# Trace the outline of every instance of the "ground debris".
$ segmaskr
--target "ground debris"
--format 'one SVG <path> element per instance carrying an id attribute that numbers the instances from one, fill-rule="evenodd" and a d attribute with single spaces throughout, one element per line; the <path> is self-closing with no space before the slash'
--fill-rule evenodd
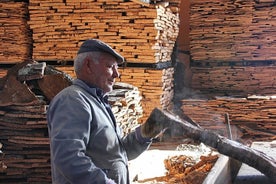
<path id="1" fill-rule="evenodd" d="M 176 183 L 179 184 L 202 184 L 204 180 L 216 162 L 219 156 L 216 153 L 215 155 L 209 154 L 211 155 L 204 156 L 200 156 L 200 160 L 198 161 L 191 156 L 181 155 L 171 156 L 164 160 L 164 165 L 167 171 L 165 176 L 150 178 L 138 181 L 140 182 L 138 183 L 147 183 L 170 184 Z"/>

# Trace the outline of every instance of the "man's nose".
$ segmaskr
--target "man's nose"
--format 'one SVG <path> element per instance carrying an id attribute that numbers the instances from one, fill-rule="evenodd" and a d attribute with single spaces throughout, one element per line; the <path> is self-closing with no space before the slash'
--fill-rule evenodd
<path id="1" fill-rule="evenodd" d="M 118 72 L 118 67 L 115 67 L 114 65 L 113 70 L 113 76 L 114 78 L 118 78 L 120 75 L 119 70 Z"/>

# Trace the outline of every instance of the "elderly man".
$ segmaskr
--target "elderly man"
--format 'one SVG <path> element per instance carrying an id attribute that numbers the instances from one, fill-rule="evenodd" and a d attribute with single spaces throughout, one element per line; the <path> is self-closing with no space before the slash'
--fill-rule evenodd
<path id="1" fill-rule="evenodd" d="M 153 138 L 157 136 L 163 129 L 150 123 L 144 123 L 134 131 L 123 137 L 108 103 L 107 97 L 107 93 L 111 91 L 116 78 L 119 77 L 118 64 L 124 63 L 124 58 L 114 50 L 110 46 L 99 40 L 93 39 L 89 39 L 82 44 L 74 61 L 74 67 L 77 78 L 73 82 L 73 84 L 63 90 L 54 98 L 50 104 L 47 114 L 48 125 L 50 141 L 52 178 L 53 184 L 126 184 L 130 183 L 129 179 L 128 160 L 133 159 L 149 148 Z"/>

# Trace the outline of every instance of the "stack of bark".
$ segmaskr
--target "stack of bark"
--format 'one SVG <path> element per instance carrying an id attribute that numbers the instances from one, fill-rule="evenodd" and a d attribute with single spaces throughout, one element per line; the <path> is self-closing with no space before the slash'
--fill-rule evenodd
<path id="1" fill-rule="evenodd" d="M 48 0 L 43 1 L 35 0 L 30 0 L 29 6 L 30 20 L 28 22 L 33 33 L 33 58 L 38 61 L 61 60 L 72 60 L 75 56 L 79 47 L 83 40 L 90 38 L 97 38 L 110 44 L 114 49 L 123 54 L 128 62 L 148 63 L 165 62 L 171 60 L 171 55 L 178 33 L 179 17 L 178 13 L 172 11 L 169 4 L 148 4 L 148 6 L 144 6 L 136 2 L 118 0 L 108 1 L 102 1 L 92 2 L 85 0 L 56 1 Z M 173 4 L 175 8 L 176 0 Z"/>
<path id="2" fill-rule="evenodd" d="M 274 16 L 276 12 L 275 1 L 271 0 L 265 1 L 245 1 L 217 0 L 207 1 L 203 0 L 201 1 L 191 1 L 191 7 L 190 26 L 191 30 L 190 34 L 191 42 L 191 54 L 193 60 L 202 61 L 230 61 L 253 60 L 276 60 L 276 36 L 275 25 L 276 17 Z"/>
<path id="3" fill-rule="evenodd" d="M 14 67 L 8 73 L 5 84 L 0 92 L 0 130 L 1 132 L 0 139 L 3 144 L 3 150 L 5 154 L 4 161 L 7 167 L 0 175 L 1 182 L 6 183 L 51 183 L 49 155 L 49 144 L 47 130 L 47 124 L 45 115 L 47 107 L 43 97 L 32 92 L 28 85 L 17 80 L 18 67 Z"/>
<path id="4" fill-rule="evenodd" d="M 194 90 L 201 90 L 201 93 L 206 95 L 210 94 L 218 96 L 229 96 L 227 95 L 236 96 L 245 96 L 249 94 L 275 95 L 276 86 L 276 77 L 275 73 L 276 69 L 276 66 L 258 66 L 254 67 L 250 66 L 223 66 L 219 67 L 191 67 L 193 74 L 191 85 Z"/>
<path id="5" fill-rule="evenodd" d="M 112 112 L 113 112 L 118 124 L 123 130 L 124 134 L 126 134 L 134 130 L 139 124 L 139 120 L 143 115 L 143 110 L 141 105 L 141 101 L 142 97 L 140 95 L 138 88 L 132 85 L 126 83 L 116 82 L 113 88 L 113 91 L 108 94 L 109 98 L 109 102 L 112 108 Z"/>
<path id="6" fill-rule="evenodd" d="M 222 0 L 207 1 L 204 0 L 200 1 L 191 1 L 191 9 L 190 24 L 191 54 L 192 58 L 191 69 L 193 74 L 191 85 L 193 89 L 189 94 L 193 98 L 182 100 L 182 111 L 204 127 L 225 133 L 227 129 L 225 114 L 229 114 L 231 124 L 237 125 L 239 130 L 236 132 L 238 136 L 244 139 L 261 140 L 271 140 L 275 139 L 275 103 L 275 84 L 276 80 L 275 75 L 276 43 L 275 18 L 276 9 L 274 0 L 238 1 Z M 262 95 L 255 99 L 246 97 L 253 94 Z"/>
<path id="7" fill-rule="evenodd" d="M 227 130 L 227 122 L 225 116 L 227 113 L 229 116 L 229 120 L 231 125 L 236 125 L 240 131 L 238 136 L 245 140 L 249 139 L 254 140 L 275 140 L 276 136 L 275 135 L 276 130 L 275 125 L 276 121 L 275 117 L 276 117 L 276 96 L 249 96 L 245 98 L 221 97 L 217 97 L 214 99 L 184 99 L 182 102 L 182 109 L 186 115 L 187 115 L 202 126 L 207 129 L 216 129 Z"/>
<path id="8" fill-rule="evenodd" d="M 50 159 L 49 150 L 49 141 L 47 135 L 47 123 L 45 118 L 46 106 L 39 103 L 31 105 L 23 103 L 16 105 L 12 105 L 1 107 L 0 127 L 1 131 L 0 139 L 4 146 L 3 150 L 5 154 L 4 162 L 7 167 L 2 174 L 0 172 L 0 180 L 5 183 L 44 183 L 46 182 L 51 183 L 50 168 L 49 157 Z"/>
<path id="9" fill-rule="evenodd" d="M 0 2 L 0 43 L 1 41 L 0 48 L 0 64 L 11 64 L 25 61 L 26 59 L 31 57 L 31 50 L 32 42 L 30 30 L 28 26 L 27 21 L 28 10 L 27 3 L 21 2 Z"/>

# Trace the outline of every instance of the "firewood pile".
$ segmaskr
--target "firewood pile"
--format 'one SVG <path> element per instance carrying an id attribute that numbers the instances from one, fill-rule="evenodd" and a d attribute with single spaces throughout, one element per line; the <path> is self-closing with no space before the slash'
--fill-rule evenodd
<path id="1" fill-rule="evenodd" d="M 191 7 L 190 26 L 191 30 L 190 34 L 191 42 L 191 55 L 193 60 L 202 61 L 222 61 L 265 60 L 276 60 L 276 34 L 275 25 L 276 17 L 274 16 L 276 12 L 275 1 L 273 0 L 261 1 L 248 1 L 212 0 L 203 0 L 201 1 L 191 1 Z"/>
<path id="2" fill-rule="evenodd" d="M 275 73 L 276 69 L 276 66 L 231 66 L 223 66 L 219 67 L 191 67 L 193 74 L 191 85 L 194 90 L 200 90 L 202 94 L 206 95 L 210 94 L 218 96 L 245 96 L 249 94 L 271 95 L 275 94 L 276 81 L 276 77 Z"/>
<path id="3" fill-rule="evenodd" d="M 151 63 L 171 61 L 171 55 L 178 33 L 179 17 L 178 12 L 173 12 L 169 3 L 159 3 L 155 4 L 151 3 L 145 6 L 140 3 L 129 1 L 125 1 L 119 0 L 90 2 L 86 0 L 74 0 L 63 2 L 55 2 L 51 0 L 40 1 L 38 0 L 30 0 L 29 7 L 30 20 L 28 22 L 33 33 L 33 59 L 40 61 L 73 60 L 82 41 L 88 38 L 97 38 L 110 44 L 114 49 L 123 54 L 128 62 L 145 63 Z M 172 6 L 174 11 L 176 11 L 176 5 L 180 3 L 180 0 L 174 0 Z"/>
<path id="4" fill-rule="evenodd" d="M 27 3 L 21 2 L 0 2 L 0 26 L 1 24 L 0 31 L 0 43 L 1 41 L 0 48 L 0 64 L 10 64 L 15 63 L 22 62 L 31 57 L 31 49 L 32 45 L 31 34 L 28 26 L 27 21 L 28 8 Z"/>
<path id="5" fill-rule="evenodd" d="M 56 94 L 65 87 L 70 85 L 72 81 L 71 77 L 43 63 L 31 62 L 26 62 L 16 65 L 10 69 L 5 79 L 5 84 L 1 86 L 0 95 L 0 140 L 3 145 L 1 149 L 5 154 L 0 160 L 0 166 L 6 167 L 0 174 L 0 181 L 4 183 L 51 183 L 50 166 L 49 143 L 46 116 L 47 108 L 50 101 Z M 116 85 L 116 90 L 111 95 L 112 108 L 116 110 L 115 115 L 120 121 L 126 132 L 133 128 L 138 121 L 139 116 L 142 112 L 140 105 L 139 93 L 136 88 L 130 85 L 120 83 Z M 134 122 L 128 127 L 125 125 L 132 121 Z M 131 113 L 127 116 L 123 113 Z"/>
<path id="6" fill-rule="evenodd" d="M 275 127 L 276 119 L 275 120 L 276 114 L 276 96 L 259 96 L 253 95 L 244 98 L 230 97 L 217 97 L 213 99 L 186 99 L 182 100 L 182 109 L 186 115 L 190 117 L 196 122 L 206 129 L 219 129 L 223 130 L 227 129 L 225 118 L 226 113 L 229 114 L 229 120 L 231 125 L 235 125 L 241 131 L 237 132 L 238 136 L 244 140 L 254 140 L 258 141 L 267 140 L 275 140 L 276 136 L 275 135 L 276 131 Z"/>

